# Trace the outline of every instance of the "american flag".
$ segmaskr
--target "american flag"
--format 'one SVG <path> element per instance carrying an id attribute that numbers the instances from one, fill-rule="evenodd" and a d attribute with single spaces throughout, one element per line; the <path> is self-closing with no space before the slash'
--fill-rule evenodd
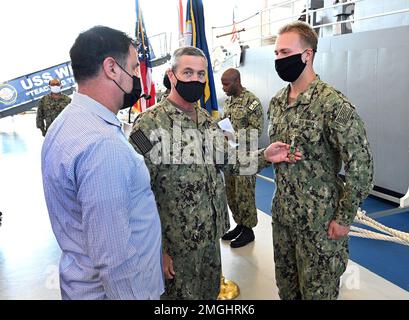
<path id="1" fill-rule="evenodd" d="M 233 26 L 232 33 L 231 42 L 233 43 L 238 39 L 238 35 L 236 27 L 235 19 L 235 15 L 234 10 L 233 8 Z"/>
<path id="2" fill-rule="evenodd" d="M 179 33 L 179 39 L 183 39 L 184 31 L 184 22 L 183 7 L 182 0 L 179 0 L 177 9 L 178 11 L 178 15 Z"/>
<path id="3" fill-rule="evenodd" d="M 140 73 L 142 89 L 142 92 L 145 96 L 138 101 L 134 107 L 137 111 L 142 112 L 151 106 L 155 104 L 155 99 L 156 93 L 154 83 L 152 79 L 152 70 L 151 59 L 154 59 L 154 53 L 148 39 L 144 23 L 141 9 L 139 4 L 139 0 L 136 0 L 136 12 L 137 16 L 136 23 L 136 37 L 138 44 L 137 48 L 140 65 Z"/>

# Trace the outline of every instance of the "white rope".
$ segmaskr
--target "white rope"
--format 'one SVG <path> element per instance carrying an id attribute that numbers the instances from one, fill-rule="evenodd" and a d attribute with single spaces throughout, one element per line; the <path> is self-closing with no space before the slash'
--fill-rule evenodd
<path id="1" fill-rule="evenodd" d="M 387 235 L 375 232 L 365 229 L 351 226 L 351 232 L 349 232 L 349 235 L 359 237 L 380 240 L 389 241 L 409 246 L 409 233 L 407 233 L 387 227 L 367 216 L 365 211 L 363 211 L 359 208 L 356 216 L 354 222 L 362 224 L 373 228 L 382 232 L 386 233 Z"/>
<path id="2" fill-rule="evenodd" d="M 358 210 L 357 214 L 356 219 L 360 223 L 367 225 L 384 232 L 407 241 L 409 244 L 409 233 L 407 233 L 387 227 L 383 225 L 375 220 L 369 217 L 365 214 L 365 211 Z"/>
<path id="3" fill-rule="evenodd" d="M 385 235 L 375 232 L 370 231 L 366 229 L 360 228 L 353 226 L 351 226 L 351 230 L 349 233 L 350 236 L 352 236 L 370 239 L 380 240 L 393 242 L 398 243 L 404 245 L 409 245 L 409 244 L 402 240 L 398 238 L 396 238 L 392 236 Z"/>

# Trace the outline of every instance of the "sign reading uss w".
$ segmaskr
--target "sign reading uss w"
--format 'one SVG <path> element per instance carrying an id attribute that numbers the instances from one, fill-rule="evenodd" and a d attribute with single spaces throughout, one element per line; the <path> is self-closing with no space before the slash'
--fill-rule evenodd
<path id="1" fill-rule="evenodd" d="M 67 62 L 33 73 L 8 81 L 0 85 L 3 89 L 0 99 L 0 110 L 6 109 L 32 101 L 32 100 L 36 100 L 49 93 L 50 89 L 48 84 L 51 79 L 56 78 L 60 80 L 64 90 L 69 89 L 75 86 L 71 62 Z"/>

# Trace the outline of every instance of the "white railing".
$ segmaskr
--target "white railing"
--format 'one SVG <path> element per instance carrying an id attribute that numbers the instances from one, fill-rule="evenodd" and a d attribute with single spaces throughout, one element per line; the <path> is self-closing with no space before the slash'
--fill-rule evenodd
<path id="1" fill-rule="evenodd" d="M 263 40 L 276 36 L 276 32 L 272 31 L 272 29 L 276 24 L 277 28 L 279 23 L 287 20 L 291 21 L 305 15 L 305 21 L 310 24 L 313 28 L 321 28 L 371 19 L 387 16 L 405 13 L 409 13 L 409 8 L 407 8 L 354 18 L 354 13 L 353 18 L 345 20 L 314 24 L 314 16 L 319 14 L 324 11 L 361 2 L 367 1 L 369 0 L 352 0 L 345 2 L 335 4 L 321 8 L 315 9 L 309 9 L 308 4 L 309 0 L 287 0 L 273 5 L 267 8 L 261 10 L 243 20 L 236 22 L 236 28 L 241 29 L 244 27 L 246 32 L 243 32 L 243 36 L 250 35 L 246 38 L 241 39 L 241 43 L 244 43 L 258 41 L 259 45 L 263 45 Z M 289 9 L 291 13 L 276 19 L 271 19 L 272 13 L 282 8 Z M 243 26 L 244 22 L 257 17 L 261 20 L 257 23 L 250 26 Z M 229 25 L 217 27 L 212 27 L 212 39 L 216 29 L 223 28 L 231 28 L 233 24 Z M 216 34 L 216 38 L 220 38 L 220 34 Z M 268 30 L 266 33 L 265 30 L 268 26 Z M 253 31 L 258 29 L 260 32 Z"/>
<path id="2" fill-rule="evenodd" d="M 392 11 L 384 13 L 367 16 L 363 17 L 357 18 L 341 21 L 334 22 L 323 24 L 313 25 L 313 27 L 322 27 L 340 24 L 343 23 L 353 22 L 370 19 L 380 17 L 391 15 L 399 14 L 402 13 L 409 12 L 409 8 L 405 9 L 404 9 Z M 361 1 L 363 0 L 359 0 Z"/>

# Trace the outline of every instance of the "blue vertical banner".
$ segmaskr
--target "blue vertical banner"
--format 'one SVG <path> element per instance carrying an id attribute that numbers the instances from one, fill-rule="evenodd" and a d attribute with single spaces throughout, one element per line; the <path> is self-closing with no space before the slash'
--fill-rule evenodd
<path id="1" fill-rule="evenodd" d="M 204 12 L 202 0 L 188 0 L 186 11 L 186 31 L 189 36 L 191 36 L 191 39 L 186 41 L 185 45 L 190 45 L 201 49 L 206 55 L 208 62 L 208 70 L 206 78 L 205 97 L 201 99 L 200 104 L 215 118 L 219 118 L 216 93 L 213 74 L 212 66 L 207 44 L 205 32 Z"/>

